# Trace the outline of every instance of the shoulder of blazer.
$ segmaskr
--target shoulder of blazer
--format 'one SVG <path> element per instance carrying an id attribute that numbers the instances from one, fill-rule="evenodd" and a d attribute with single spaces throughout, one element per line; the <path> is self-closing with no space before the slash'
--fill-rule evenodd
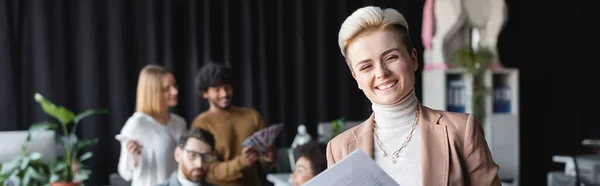
<path id="1" fill-rule="evenodd" d="M 357 138 L 361 135 L 363 127 L 368 127 L 367 120 L 339 134 L 332 139 L 329 142 L 332 147 L 330 148 L 334 151 L 339 151 L 347 147 L 347 143 L 348 144 L 356 142 Z"/>
<path id="2" fill-rule="evenodd" d="M 467 113 L 463 113 L 443 111 L 436 110 L 434 111 L 442 115 L 436 123 L 438 125 L 443 125 L 447 127 L 449 133 L 453 133 L 458 136 L 462 139 L 467 131 L 467 127 L 473 128 L 477 128 L 481 129 L 481 126 L 475 126 L 480 124 L 475 117 L 471 114 Z"/>

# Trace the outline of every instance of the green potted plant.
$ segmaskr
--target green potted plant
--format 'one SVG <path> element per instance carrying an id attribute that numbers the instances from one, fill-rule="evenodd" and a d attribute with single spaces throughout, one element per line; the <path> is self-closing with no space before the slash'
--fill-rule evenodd
<path id="1" fill-rule="evenodd" d="M 60 123 L 58 125 L 48 121 L 44 121 L 33 124 L 30 128 L 30 136 L 35 136 L 36 132 L 47 130 L 60 130 L 62 133 L 61 140 L 64 150 L 64 158 L 54 163 L 50 168 L 51 175 L 49 181 L 51 186 L 77 186 L 81 185 L 83 181 L 87 180 L 91 172 L 82 162 L 92 157 L 92 152 L 81 153 L 78 151 L 87 146 L 97 143 L 97 138 L 87 139 L 78 139 L 75 133 L 78 125 L 85 118 L 97 114 L 102 114 L 108 112 L 104 109 L 93 109 L 87 110 L 76 115 L 71 111 L 61 106 L 56 105 L 50 101 L 45 99 L 41 94 L 36 93 L 34 97 L 36 102 L 38 102 L 42 108 L 44 112 L 56 119 Z M 82 154 L 78 157 L 76 156 Z"/>
<path id="2" fill-rule="evenodd" d="M 3 186 L 5 185 L 16 184 L 11 181 L 18 181 L 18 184 L 24 186 L 30 186 L 49 185 L 50 170 L 50 166 L 42 162 L 40 159 L 42 155 L 36 152 L 30 154 L 28 148 L 28 144 L 32 139 L 31 135 L 26 138 L 26 143 L 24 143 L 22 147 L 21 154 L 6 165 L 10 166 L 4 171 L 0 173 L 0 185 Z M 0 170 L 2 170 L 3 164 L 0 163 Z"/>
<path id="3" fill-rule="evenodd" d="M 465 69 L 467 73 L 472 75 L 472 88 L 473 86 L 471 101 L 473 113 L 479 120 L 483 122 L 485 118 L 485 96 L 490 92 L 489 88 L 485 86 L 484 81 L 484 77 L 485 71 L 491 67 L 494 57 L 494 55 L 488 48 L 479 46 L 477 50 L 474 50 L 471 46 L 467 46 L 457 50 L 454 56 L 453 63 L 454 67 L 461 67 Z"/>
<path id="4" fill-rule="evenodd" d="M 336 119 L 331 122 L 333 133 L 333 134 L 332 138 L 336 136 L 344 131 L 345 124 L 345 120 L 344 117 L 342 117 L 337 119 Z"/>

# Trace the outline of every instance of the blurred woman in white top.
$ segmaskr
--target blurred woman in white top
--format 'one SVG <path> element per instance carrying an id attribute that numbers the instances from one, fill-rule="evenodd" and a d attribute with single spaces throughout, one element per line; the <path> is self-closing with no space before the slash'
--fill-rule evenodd
<path id="1" fill-rule="evenodd" d="M 183 118 L 175 114 L 169 112 L 169 107 L 176 106 L 178 102 L 177 98 L 178 92 L 175 79 L 171 72 L 162 67 L 154 65 L 147 65 L 140 72 L 137 89 L 136 102 L 136 111 L 126 122 L 121 131 L 121 151 L 118 166 L 118 171 L 121 177 L 127 181 L 131 181 L 131 185 L 149 186 L 158 184 L 168 179 L 171 173 L 177 169 L 177 163 L 174 158 L 173 152 L 177 145 L 177 141 L 181 135 L 183 131 L 187 129 L 187 123 Z"/>

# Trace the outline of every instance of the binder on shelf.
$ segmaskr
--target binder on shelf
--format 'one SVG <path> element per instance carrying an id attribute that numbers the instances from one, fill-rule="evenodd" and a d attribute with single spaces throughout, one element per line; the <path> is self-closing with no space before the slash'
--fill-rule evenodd
<path id="1" fill-rule="evenodd" d="M 494 113 L 510 113 L 511 111 L 511 90 L 509 86 L 500 86 L 493 89 L 493 109 Z"/>
<path id="2" fill-rule="evenodd" d="M 466 106 L 465 108 L 466 101 L 465 97 L 466 97 L 465 93 L 466 94 L 464 82 L 462 79 L 454 79 L 456 80 L 451 80 L 448 82 L 447 105 L 447 109 L 448 111 L 457 112 L 465 112 Z"/>

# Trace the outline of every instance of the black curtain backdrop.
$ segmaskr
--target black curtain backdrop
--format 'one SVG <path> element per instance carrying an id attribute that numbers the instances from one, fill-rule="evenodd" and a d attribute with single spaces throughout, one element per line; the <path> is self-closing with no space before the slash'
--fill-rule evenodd
<path id="1" fill-rule="evenodd" d="M 404 14 L 410 25 L 411 38 L 418 49 L 423 49 L 420 37 L 423 1 L 398 0 L 394 1 L 374 0 L 353 1 L 339 0 L 272 0 L 238 1 L 180 0 L 176 1 L 154 0 L 107 0 L 103 1 L 83 0 L 44 1 L 36 0 L 0 0 L 0 130 L 26 130 L 33 122 L 50 119 L 33 100 L 33 93 L 39 92 L 52 101 L 78 112 L 91 108 L 106 108 L 110 113 L 88 119 L 77 129 L 81 137 L 96 137 L 100 139 L 98 144 L 88 149 L 94 152 L 94 157 L 86 163 L 94 170 L 89 184 L 108 184 L 108 175 L 116 171 L 120 145 L 114 138 L 130 115 L 134 112 L 136 84 L 139 70 L 146 64 L 159 64 L 172 69 L 179 86 L 180 103 L 172 110 L 191 122 L 194 117 L 209 107 L 194 88 L 193 78 L 198 68 L 208 61 L 222 62 L 234 69 L 234 104 L 256 108 L 264 117 L 266 124 L 285 123 L 284 133 L 277 141 L 278 146 L 291 145 L 298 124 L 306 124 L 310 133 L 316 138 L 316 123 L 343 117 L 348 120 L 364 120 L 371 112 L 370 103 L 356 85 L 337 47 L 337 32 L 343 20 L 355 9 L 367 5 L 374 5 L 395 8 Z M 600 138 L 600 127 L 595 119 L 600 92 L 591 90 L 598 76 L 591 64 L 599 61 L 593 56 L 598 30 L 592 27 L 599 17 L 586 2 L 546 1 L 538 3 L 509 0 L 509 19 L 500 37 L 498 46 L 504 66 L 520 68 L 521 118 L 521 185 L 545 185 L 547 171 L 562 169 L 551 161 L 552 155 L 586 152 L 579 144 L 583 138 Z M 417 83 L 416 93 L 421 96 L 421 83 Z M 417 74 L 417 82 L 421 82 L 421 70 Z"/>
<path id="2" fill-rule="evenodd" d="M 600 124 L 597 118 L 600 111 L 600 92 L 597 87 L 600 76 L 598 69 L 593 67 L 600 61 L 598 57 L 598 47 L 600 42 L 599 31 L 597 24 L 600 17 L 598 13 L 596 1 L 581 0 L 571 1 L 552 0 L 548 1 L 529 1 L 507 0 L 509 11 L 509 20 L 498 41 L 498 47 L 501 59 L 506 66 L 520 68 L 520 131 L 521 185 L 546 185 L 546 176 L 549 171 L 556 170 L 564 170 L 564 164 L 552 162 L 552 155 L 565 155 L 587 153 L 592 152 L 581 144 L 581 140 L 589 138 L 600 139 Z"/>

